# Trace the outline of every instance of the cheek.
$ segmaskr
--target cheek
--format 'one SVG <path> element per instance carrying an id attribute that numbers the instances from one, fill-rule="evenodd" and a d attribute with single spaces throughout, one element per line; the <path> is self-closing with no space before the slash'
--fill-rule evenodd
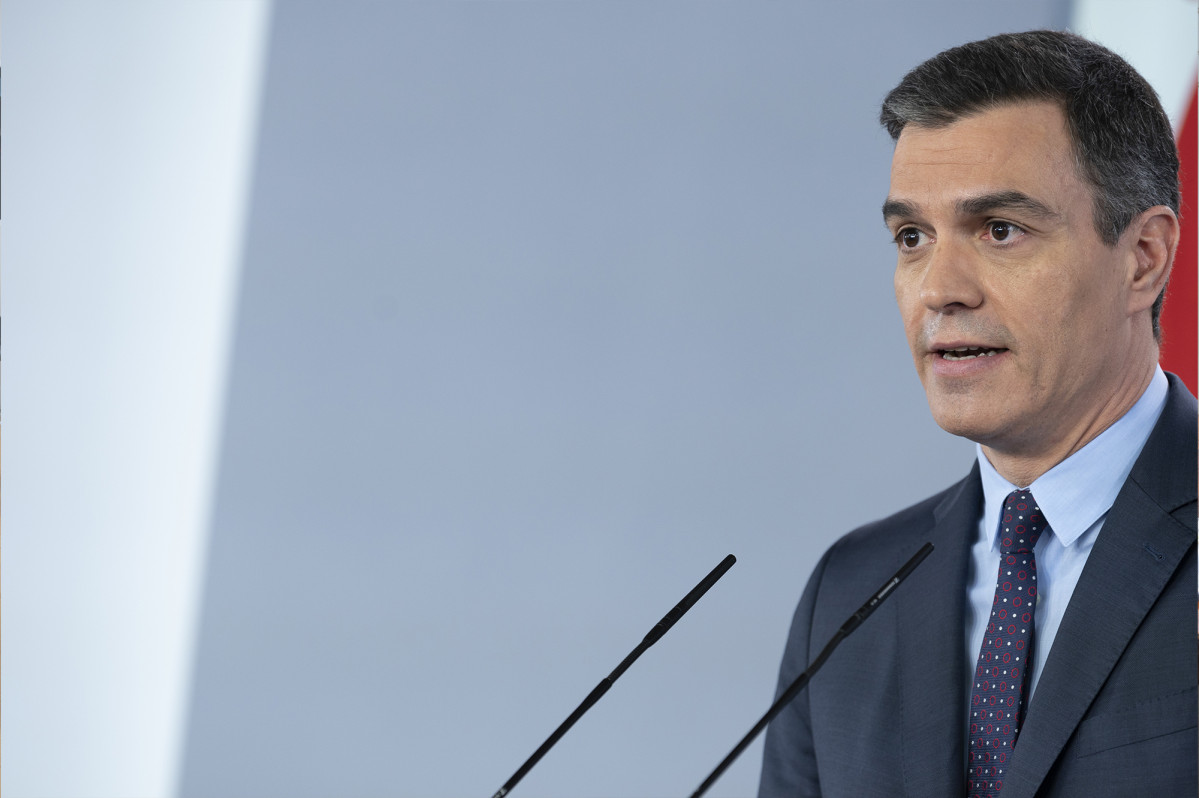
<path id="1" fill-rule="evenodd" d="M 909 343 L 913 343 L 920 332 L 922 324 L 922 304 L 919 300 L 918 288 L 914 285 L 910 279 L 906 279 L 897 269 L 894 280 L 895 295 L 898 308 Z"/>
<path id="2" fill-rule="evenodd" d="M 908 289 L 909 278 L 897 264 L 893 274 L 893 285 L 897 302 L 903 307 L 903 299 L 905 294 Z"/>
<path id="3" fill-rule="evenodd" d="M 911 312 L 911 290 L 910 281 L 905 278 L 897 268 L 893 280 L 894 292 L 897 305 L 906 325 Z"/>

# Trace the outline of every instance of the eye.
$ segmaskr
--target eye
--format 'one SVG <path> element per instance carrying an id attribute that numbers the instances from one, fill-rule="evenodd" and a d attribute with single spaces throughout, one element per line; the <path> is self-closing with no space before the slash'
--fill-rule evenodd
<path id="1" fill-rule="evenodd" d="M 898 231 L 894 239 L 897 245 L 902 249 L 914 249 L 923 243 L 924 235 L 920 230 L 914 227 L 904 227 Z"/>
<path id="2" fill-rule="evenodd" d="M 986 228 L 989 238 L 997 243 L 1010 243 L 1023 235 L 1025 231 L 1019 226 L 1009 222 L 998 220 L 987 222 Z"/>

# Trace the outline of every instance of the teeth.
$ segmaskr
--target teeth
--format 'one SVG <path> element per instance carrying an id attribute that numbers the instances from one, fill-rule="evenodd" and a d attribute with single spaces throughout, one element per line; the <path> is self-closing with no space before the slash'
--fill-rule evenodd
<path id="1" fill-rule="evenodd" d="M 998 350 L 992 349 L 986 349 L 978 347 L 960 347 L 943 351 L 943 357 L 947 360 L 955 361 L 960 360 L 973 359 L 979 357 L 990 357 L 995 355 Z"/>

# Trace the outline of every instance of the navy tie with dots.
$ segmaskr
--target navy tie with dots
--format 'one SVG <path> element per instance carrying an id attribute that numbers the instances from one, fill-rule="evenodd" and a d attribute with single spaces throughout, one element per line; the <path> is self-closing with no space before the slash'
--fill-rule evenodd
<path id="1" fill-rule="evenodd" d="M 1033 549 L 1040 535 L 1049 527 L 1031 493 L 1025 489 L 1010 493 L 1005 502 L 1000 530 L 1001 555 L 993 608 L 980 651 L 971 692 L 968 781 L 967 798 L 995 798 L 1001 794 L 1004 775 L 1023 720 L 1028 670 L 1032 647 L 1037 588 L 1036 566 Z"/>

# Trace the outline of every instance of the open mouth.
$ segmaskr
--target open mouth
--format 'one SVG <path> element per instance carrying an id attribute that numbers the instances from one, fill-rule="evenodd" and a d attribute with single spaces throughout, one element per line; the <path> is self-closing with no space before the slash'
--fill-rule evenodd
<path id="1" fill-rule="evenodd" d="M 945 350 L 938 350 L 941 355 L 945 360 L 954 361 L 966 360 L 984 357 L 990 357 L 1007 350 L 1003 348 L 971 347 L 957 347 L 957 348 Z"/>

